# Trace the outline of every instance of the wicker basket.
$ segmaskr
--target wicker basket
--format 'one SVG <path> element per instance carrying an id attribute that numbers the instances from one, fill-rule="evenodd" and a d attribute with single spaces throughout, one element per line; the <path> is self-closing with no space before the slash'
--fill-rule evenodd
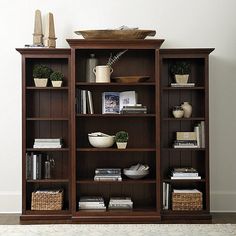
<path id="1" fill-rule="evenodd" d="M 172 210 L 181 211 L 187 211 L 202 210 L 203 207 L 202 202 L 202 194 L 201 192 L 197 193 L 176 193 L 172 192 Z"/>
<path id="2" fill-rule="evenodd" d="M 63 190 L 60 190 L 56 191 L 40 191 L 32 192 L 31 206 L 31 210 L 62 210 L 63 202 Z"/>

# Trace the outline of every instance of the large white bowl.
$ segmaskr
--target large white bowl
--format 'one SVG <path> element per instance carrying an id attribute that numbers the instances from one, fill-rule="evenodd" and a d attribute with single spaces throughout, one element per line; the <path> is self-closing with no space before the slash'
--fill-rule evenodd
<path id="1" fill-rule="evenodd" d="M 140 179 L 144 177 L 149 174 L 149 170 L 143 170 L 139 171 L 135 170 L 124 169 L 123 171 L 124 175 L 125 175 L 130 178 L 133 179 Z"/>
<path id="2" fill-rule="evenodd" d="M 115 136 L 92 136 L 88 135 L 89 142 L 93 147 L 100 148 L 107 148 L 113 146 L 113 145 L 115 141 Z"/>

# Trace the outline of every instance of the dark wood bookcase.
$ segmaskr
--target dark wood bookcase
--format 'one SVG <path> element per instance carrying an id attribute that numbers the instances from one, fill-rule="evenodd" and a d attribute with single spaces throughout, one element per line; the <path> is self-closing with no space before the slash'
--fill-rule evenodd
<path id="1" fill-rule="evenodd" d="M 21 223 L 50 223 L 54 222 L 75 223 L 97 223 L 158 222 L 162 220 L 171 222 L 192 220 L 207 221 L 211 219 L 209 211 L 209 173 L 208 74 L 208 57 L 212 49 L 159 49 L 164 40 L 81 40 L 71 39 L 66 41 L 70 44 L 70 49 L 17 49 L 22 55 L 22 189 L 22 208 Z M 91 53 L 95 53 L 100 65 L 106 63 L 111 53 L 115 54 L 123 49 L 129 49 L 113 66 L 114 71 L 111 77 L 133 75 L 141 75 L 150 76 L 149 81 L 134 83 L 86 83 L 85 78 L 85 63 Z M 169 182 L 174 187 L 185 187 L 197 188 L 203 192 L 204 209 L 200 212 L 177 212 L 162 209 L 162 182 Z M 102 92 L 135 90 L 138 95 L 138 102 L 148 107 L 148 114 L 130 114 L 124 115 L 102 114 Z M 104 181 L 100 182 L 93 180 L 95 169 L 108 167 L 119 168 L 125 168 L 139 162 L 147 164 L 151 167 L 149 177 L 138 180 L 132 180 L 124 177 L 121 182 Z M 82 211 L 77 208 L 80 196 L 103 196 L 107 206 L 111 196 L 130 196 L 134 204 L 133 210 Z M 54 188 L 59 187 L 64 189 L 64 203 L 62 211 L 31 211 L 31 193 L 37 188 Z M 54 158 L 56 163 L 52 179 L 26 180 L 26 154 L 31 152 L 48 154 Z M 190 131 L 198 121 L 205 121 L 206 148 L 192 149 L 172 149 L 173 136 L 176 131 Z M 88 141 L 87 133 L 99 131 L 110 134 L 114 134 L 120 130 L 125 130 L 130 134 L 127 149 L 107 148 L 92 148 Z M 61 71 L 66 77 L 62 88 L 54 88 L 49 85 L 45 88 L 38 88 L 34 86 L 32 74 L 33 66 L 38 63 L 43 63 L 55 70 Z M 191 62 L 191 70 L 190 81 L 197 84 L 192 88 L 174 88 L 169 86 L 172 80 L 169 74 L 169 66 L 172 62 L 183 58 Z M 77 114 L 75 109 L 76 97 L 76 89 L 83 89 L 92 91 L 94 107 L 94 114 Z M 172 181 L 168 176 L 170 168 L 190 165 L 198 169 L 203 178 L 199 180 Z M 175 120 L 171 114 L 171 108 L 187 99 L 193 106 L 193 114 L 191 118 Z M 34 138 L 58 138 L 62 138 L 64 142 L 63 148 L 57 149 L 33 149 Z"/>

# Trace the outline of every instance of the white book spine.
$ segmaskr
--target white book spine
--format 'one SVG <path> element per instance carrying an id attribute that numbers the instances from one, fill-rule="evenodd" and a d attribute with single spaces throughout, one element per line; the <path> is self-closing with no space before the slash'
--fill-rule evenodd
<path id="1" fill-rule="evenodd" d="M 90 110 L 89 108 L 90 112 L 90 114 L 94 114 L 94 109 L 93 104 L 92 95 L 91 91 L 88 91 L 88 101 Z"/>
<path id="2" fill-rule="evenodd" d="M 82 94 L 83 108 L 82 112 L 83 110 L 83 114 L 86 114 L 87 113 L 86 104 L 86 90 L 82 90 Z"/>
<path id="3" fill-rule="evenodd" d="M 205 122 L 203 121 L 201 121 L 202 133 L 201 131 L 202 143 L 202 148 L 205 148 Z"/>
<path id="4" fill-rule="evenodd" d="M 195 126 L 194 128 L 194 132 L 196 132 L 197 144 L 198 149 L 200 146 L 200 133 L 199 126 Z"/>
<path id="5" fill-rule="evenodd" d="M 34 154 L 33 157 L 33 180 L 36 180 L 37 178 L 36 169 L 37 171 L 37 155 Z"/>

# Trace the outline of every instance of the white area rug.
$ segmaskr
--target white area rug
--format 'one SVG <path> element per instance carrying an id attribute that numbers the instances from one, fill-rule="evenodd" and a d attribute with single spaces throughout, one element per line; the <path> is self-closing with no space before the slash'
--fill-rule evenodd
<path id="1" fill-rule="evenodd" d="M 97 225 L 93 224 L 73 225 L 67 224 L 69 225 L 0 225 L 0 236 L 68 236 L 134 236 L 190 236 L 236 236 L 236 225 L 228 224 L 194 224 L 190 225 L 180 224 L 175 224 L 171 225 L 165 224 L 116 224 Z"/>

